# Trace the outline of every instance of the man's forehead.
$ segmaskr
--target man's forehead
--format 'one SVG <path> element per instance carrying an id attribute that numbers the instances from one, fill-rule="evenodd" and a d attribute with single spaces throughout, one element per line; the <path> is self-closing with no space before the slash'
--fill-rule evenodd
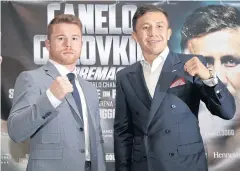
<path id="1" fill-rule="evenodd" d="M 66 27 L 63 25 L 61 26 L 57 26 L 52 28 L 52 34 L 57 35 L 61 34 L 65 35 L 66 34 L 71 35 L 69 34 L 74 35 L 81 35 L 81 31 L 79 27 L 76 25 L 76 27 L 73 27 L 69 28 L 71 27 Z"/>
<path id="2" fill-rule="evenodd" d="M 158 11 L 155 11 L 151 12 L 147 12 L 142 16 L 138 18 L 138 22 L 142 24 L 145 23 L 153 23 L 151 22 L 160 23 L 165 23 L 167 22 L 167 18 L 166 17 L 162 12 Z"/>
<path id="3" fill-rule="evenodd" d="M 230 40 L 231 38 L 231 41 L 240 41 L 240 30 L 236 29 L 225 29 L 218 31 L 207 34 L 203 36 L 200 36 L 207 41 L 211 41 L 216 40 L 214 41 Z"/>
<path id="4" fill-rule="evenodd" d="M 205 35 L 200 37 L 194 38 L 188 41 L 187 46 L 187 48 L 190 52 L 205 55 L 217 54 L 218 56 L 228 54 L 239 56 L 240 56 L 240 32 L 237 30 L 223 30 Z"/>
<path id="5" fill-rule="evenodd" d="M 52 27 L 53 30 L 70 30 L 68 29 L 75 30 L 80 30 L 80 27 L 78 25 L 69 23 L 59 23 L 57 24 L 53 24 Z"/>

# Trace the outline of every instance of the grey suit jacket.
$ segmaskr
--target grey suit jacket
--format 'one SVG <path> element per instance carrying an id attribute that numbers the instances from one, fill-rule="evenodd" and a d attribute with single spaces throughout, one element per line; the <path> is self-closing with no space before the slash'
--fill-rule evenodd
<path id="1" fill-rule="evenodd" d="M 56 68 L 49 61 L 47 64 L 35 70 L 23 72 L 20 74 L 16 81 L 14 93 L 13 104 L 8 121 L 8 128 L 9 136 L 16 142 L 20 142 L 30 137 L 30 151 L 27 171 L 83 171 L 85 166 L 85 144 L 82 117 L 81 119 L 76 104 L 70 92 L 63 100 L 61 104 L 56 108 L 53 107 L 46 94 L 46 90 L 48 89 L 55 78 L 60 75 Z M 105 171 L 105 165 L 103 149 L 103 142 L 100 124 L 99 103 L 96 89 L 92 84 L 79 77 L 79 82 L 83 90 L 85 96 L 88 109 L 89 121 L 90 151 L 92 166 L 92 170 L 97 171 Z"/>

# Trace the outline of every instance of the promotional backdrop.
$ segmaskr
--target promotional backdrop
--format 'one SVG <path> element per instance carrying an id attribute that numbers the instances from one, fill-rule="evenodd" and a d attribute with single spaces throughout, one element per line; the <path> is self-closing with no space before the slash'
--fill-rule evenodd
<path id="1" fill-rule="evenodd" d="M 112 1 L 95 1 L 39 2 L 13 2 L 1 1 L 1 47 L 3 59 L 1 67 L 1 120 L 2 124 L 1 139 L 1 165 L 3 171 L 22 171 L 26 169 L 28 154 L 28 141 L 16 144 L 8 136 L 6 122 L 11 108 L 11 104 L 14 92 L 14 87 L 15 81 L 20 72 L 34 69 L 40 67 L 46 63 L 48 59 L 48 52 L 43 42 L 47 37 L 46 33 L 48 23 L 57 15 L 63 13 L 79 16 L 83 24 L 83 47 L 81 56 L 78 65 L 78 72 L 80 76 L 94 84 L 97 88 L 99 93 L 101 122 L 104 139 L 105 143 L 104 146 L 106 154 L 105 159 L 106 159 L 108 171 L 114 171 L 113 134 L 113 123 L 115 115 L 115 78 L 116 72 L 127 66 L 132 64 L 141 59 L 141 51 L 139 47 L 131 37 L 132 30 L 131 21 L 137 6 L 144 4 L 153 4 L 163 7 L 168 13 L 173 34 L 169 43 L 169 48 L 173 51 L 178 52 L 182 52 L 180 47 L 181 37 L 181 30 L 187 16 L 191 14 L 194 10 L 200 7 L 205 7 L 212 4 L 232 6 L 240 10 L 240 2 L 217 2 L 185 1 L 181 2 L 177 1 L 145 1 L 122 1 L 118 2 Z M 237 119 L 230 121 L 219 119 L 209 113 L 203 104 L 200 108 L 199 122 L 207 153 L 206 156 L 209 160 L 209 170 L 216 171 L 235 171 L 239 170 L 240 156 L 238 152 L 240 142 Z M 240 62 L 235 64 L 235 73 L 240 74 Z M 235 96 L 237 107 L 237 116 L 240 111 L 238 97 Z M 240 47 L 238 53 L 238 61 L 240 61 Z M 219 42 L 216 46 L 226 43 L 227 42 Z"/>

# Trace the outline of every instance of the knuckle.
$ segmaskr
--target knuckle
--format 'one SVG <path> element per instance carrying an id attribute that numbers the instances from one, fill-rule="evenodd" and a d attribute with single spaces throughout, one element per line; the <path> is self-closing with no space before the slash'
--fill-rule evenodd
<path id="1" fill-rule="evenodd" d="M 56 78 L 57 81 L 60 81 L 61 79 L 60 75 L 59 77 L 58 75 Z"/>

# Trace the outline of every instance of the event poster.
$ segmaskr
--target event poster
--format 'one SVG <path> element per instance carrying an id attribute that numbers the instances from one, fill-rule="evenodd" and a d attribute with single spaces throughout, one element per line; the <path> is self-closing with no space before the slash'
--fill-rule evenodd
<path id="1" fill-rule="evenodd" d="M 1 166 L 3 171 L 22 171 L 26 169 L 29 150 L 28 140 L 21 143 L 15 143 L 10 139 L 8 135 L 6 122 L 11 108 L 14 91 L 14 86 L 17 76 L 23 71 L 35 69 L 45 64 L 49 57 L 48 52 L 45 46 L 44 42 L 47 37 L 47 26 L 52 19 L 57 15 L 63 13 L 68 14 L 72 14 L 79 17 L 83 24 L 83 46 L 81 56 L 78 62 L 77 69 L 80 76 L 90 82 L 97 88 L 100 102 L 99 106 L 104 143 L 105 157 L 108 171 L 114 171 L 113 134 L 113 125 L 115 114 L 115 104 L 116 86 L 115 81 L 117 72 L 125 67 L 137 62 L 141 59 L 141 50 L 132 37 L 132 18 L 138 6 L 145 4 L 153 4 L 162 7 L 168 12 L 170 24 L 173 33 L 169 42 L 169 48 L 173 51 L 179 53 L 193 53 L 188 47 L 186 42 L 183 42 L 183 36 L 186 36 L 186 28 L 184 24 L 193 11 L 199 8 L 206 8 L 211 5 L 226 6 L 230 6 L 237 10 L 237 25 L 240 30 L 240 11 L 240 2 L 234 1 L 60 1 L 49 2 L 33 1 L 1 1 L 1 53 L 3 60 L 1 67 L 1 145 Z M 201 104 L 199 114 L 199 123 L 205 146 L 206 156 L 208 158 L 210 171 L 235 171 L 239 170 L 240 153 L 239 142 L 240 138 L 239 133 L 240 124 L 239 120 L 240 110 L 240 86 L 237 82 L 240 78 L 240 40 L 233 36 L 223 41 L 218 38 L 225 34 L 223 30 L 217 31 L 219 34 L 207 36 L 209 43 L 217 49 L 209 61 L 221 61 L 221 66 L 217 71 L 235 98 L 237 109 L 235 117 L 229 121 L 223 120 L 212 115 L 206 108 L 204 104 Z M 198 54 L 205 55 L 205 51 L 198 47 Z M 224 48 L 220 48 L 228 43 L 230 51 L 226 47 L 226 54 L 224 54 Z M 232 45 L 232 47 L 230 42 L 238 42 L 238 46 Z M 223 55 L 217 55 L 218 49 Z M 208 63 L 214 67 L 215 63 Z M 233 50 L 235 55 L 230 55 Z"/>

